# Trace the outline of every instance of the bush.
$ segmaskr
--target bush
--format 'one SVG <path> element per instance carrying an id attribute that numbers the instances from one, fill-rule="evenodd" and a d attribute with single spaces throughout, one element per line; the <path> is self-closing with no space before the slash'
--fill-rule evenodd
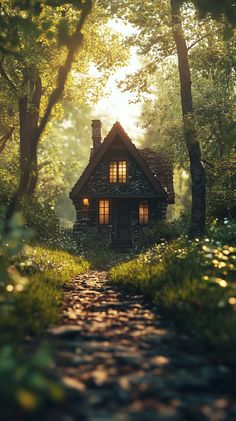
<path id="1" fill-rule="evenodd" d="M 30 354 L 20 352 L 14 347 L 10 345 L 3 346 L 0 350 L 0 363 L 1 415 L 2 419 L 7 420 L 20 419 L 24 420 L 43 419 L 44 415 L 37 417 L 42 410 L 47 410 L 56 404 L 60 404 L 64 397 L 64 390 L 62 385 L 49 373 L 53 367 L 53 362 L 50 350 L 46 344 L 43 344 L 38 347 L 37 351 Z"/>
<path id="2" fill-rule="evenodd" d="M 90 227 L 88 228 L 84 228 L 77 240 L 80 253 L 82 253 L 86 259 L 90 262 L 93 267 L 102 267 L 111 266 L 118 262 L 122 258 L 124 261 L 124 256 L 120 256 L 111 250 L 106 233 L 100 232 L 95 228 Z"/>
<path id="3" fill-rule="evenodd" d="M 59 219 L 55 211 L 54 207 L 49 204 L 40 201 L 33 197 L 28 204 L 28 202 L 23 205 L 23 213 L 24 215 L 26 228 L 30 228 L 34 234 L 34 240 L 37 241 L 45 242 L 49 241 L 53 238 L 58 237 L 58 234 L 60 226 Z"/>
<path id="4" fill-rule="evenodd" d="M 222 156 L 214 161 L 214 165 L 208 168 L 207 173 L 207 215 L 210 220 L 217 218 L 222 221 L 226 218 L 235 218 L 235 212 L 236 204 L 235 195 L 236 171 L 236 167 L 235 150 L 232 149 L 232 152 L 227 155 L 229 156 Z"/>
<path id="5" fill-rule="evenodd" d="M 142 246 L 146 247 L 151 245 L 160 243 L 164 241 L 171 241 L 179 237 L 180 233 L 177 229 L 176 223 L 163 221 L 159 221 L 152 225 L 153 226 L 146 227 L 142 229 L 142 238 L 141 242 Z"/>

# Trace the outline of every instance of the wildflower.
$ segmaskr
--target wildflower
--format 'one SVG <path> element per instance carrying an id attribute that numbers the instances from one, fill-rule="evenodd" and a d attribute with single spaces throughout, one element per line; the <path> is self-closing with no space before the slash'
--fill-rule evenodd
<path id="1" fill-rule="evenodd" d="M 234 305 L 236 305 L 236 298 L 234 297 L 230 297 L 228 300 L 229 304 Z"/>

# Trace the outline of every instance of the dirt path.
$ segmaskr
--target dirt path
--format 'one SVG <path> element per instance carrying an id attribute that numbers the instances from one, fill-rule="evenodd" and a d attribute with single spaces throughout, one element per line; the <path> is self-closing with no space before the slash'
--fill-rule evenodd
<path id="1" fill-rule="evenodd" d="M 129 420 L 142 421 L 157 420 L 164 421 L 207 420 L 211 421 L 236 420 L 236 404 L 233 400 L 235 380 L 226 367 L 210 365 L 206 359 L 189 352 L 190 340 L 186 336 L 178 337 L 170 323 L 157 315 L 156 309 L 146 305 L 140 296 L 123 296 L 109 284 L 106 272 L 90 271 L 77 277 L 70 291 L 66 292 L 63 321 L 61 325 L 52 329 L 49 334 L 49 338 L 53 345 L 57 364 L 56 373 L 73 392 L 66 406 L 54 420 L 72 421 L 76 420 L 101 421 L 124 421 Z"/>

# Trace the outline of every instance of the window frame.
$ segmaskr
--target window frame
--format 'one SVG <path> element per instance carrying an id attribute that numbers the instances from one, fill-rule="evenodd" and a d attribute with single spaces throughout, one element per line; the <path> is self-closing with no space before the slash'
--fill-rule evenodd
<path id="1" fill-rule="evenodd" d="M 109 163 L 108 172 L 108 180 L 109 184 L 116 185 L 123 185 L 127 184 L 128 180 L 128 161 L 125 159 L 111 159 Z M 122 173 L 122 171 L 120 175 L 120 163 L 125 163 L 126 165 L 126 176 L 125 181 L 120 181 L 120 177 Z M 116 181 L 111 181 L 110 178 L 110 174 L 111 164 L 114 163 L 116 164 Z"/>
<path id="2" fill-rule="evenodd" d="M 139 202 L 138 211 L 138 217 L 139 225 L 148 225 L 150 218 L 150 208 L 149 201 L 147 200 L 142 200 Z M 143 213 L 141 215 L 140 211 L 142 208 Z"/>
<path id="3" fill-rule="evenodd" d="M 111 205 L 109 200 L 107 199 L 99 199 L 98 202 L 98 224 L 102 226 L 106 226 L 110 224 L 111 209 Z M 102 201 L 104 204 L 104 206 L 102 208 L 101 205 Z M 105 210 L 103 211 L 105 212 L 101 213 L 101 209 Z M 106 207 L 106 202 L 109 205 L 107 206 Z M 108 211 L 106 214 L 106 209 L 108 209 Z M 105 218 L 108 217 L 107 219 Z"/>

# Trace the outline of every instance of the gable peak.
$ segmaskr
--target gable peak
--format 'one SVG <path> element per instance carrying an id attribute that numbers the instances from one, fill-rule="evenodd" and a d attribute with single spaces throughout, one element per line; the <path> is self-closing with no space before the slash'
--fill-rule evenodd
<path id="1" fill-rule="evenodd" d="M 122 126 L 119 121 L 116 121 L 113 125 L 111 129 L 108 133 L 104 140 L 109 140 L 107 139 L 115 138 L 116 135 L 120 135 L 120 136 L 123 140 L 127 140 L 131 142 L 131 140 L 130 138 Z"/>

